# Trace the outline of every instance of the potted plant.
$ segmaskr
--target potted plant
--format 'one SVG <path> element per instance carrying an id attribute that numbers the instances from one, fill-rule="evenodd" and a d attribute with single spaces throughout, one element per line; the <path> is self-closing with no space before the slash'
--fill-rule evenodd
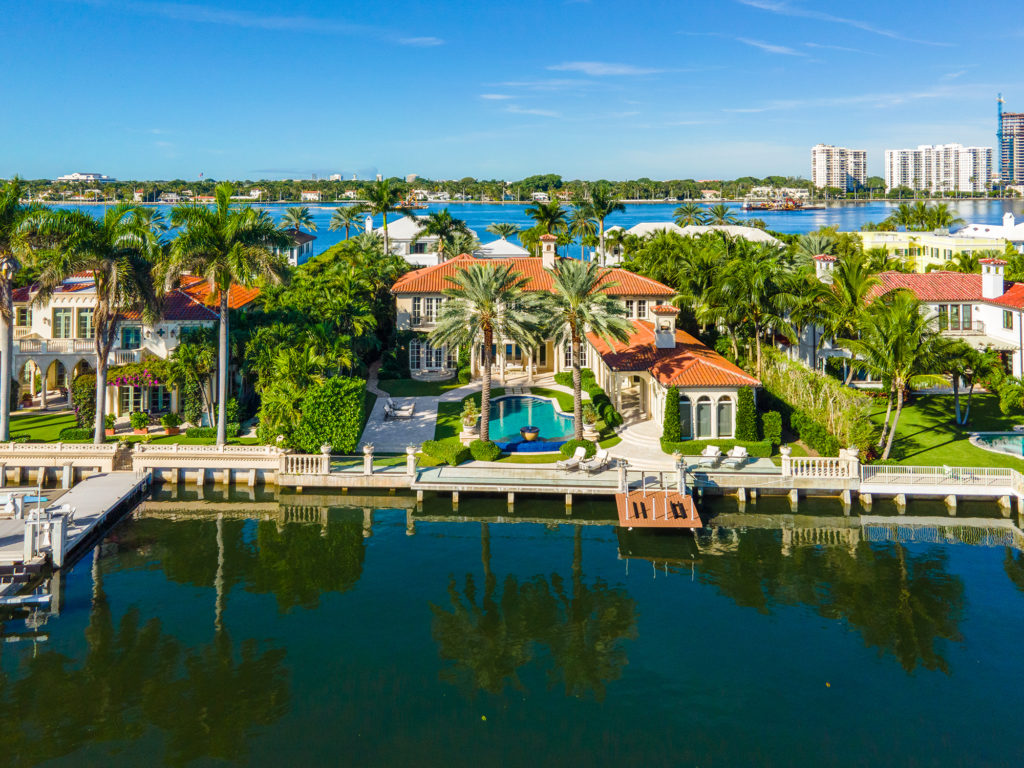
<path id="1" fill-rule="evenodd" d="M 130 414 L 130 421 L 134 434 L 139 435 L 143 435 L 148 434 L 149 414 L 144 411 L 136 411 Z"/>
<path id="2" fill-rule="evenodd" d="M 586 403 L 582 409 L 582 415 L 584 427 L 584 438 L 588 440 L 594 440 L 598 437 L 598 432 L 596 428 L 596 423 L 598 419 L 598 414 L 596 409 L 592 403 Z"/>
<path id="3" fill-rule="evenodd" d="M 169 412 L 161 417 L 160 421 L 165 430 L 166 435 L 171 436 L 178 435 L 180 431 L 179 428 L 182 421 L 181 417 L 176 412 Z"/>
<path id="4" fill-rule="evenodd" d="M 113 414 L 106 414 L 104 418 L 105 436 L 112 437 L 115 433 L 115 423 L 116 419 Z"/>
<path id="5" fill-rule="evenodd" d="M 476 433 L 478 429 L 478 421 L 480 414 L 479 409 L 472 398 L 469 398 L 464 401 L 461 417 L 464 432 Z"/>

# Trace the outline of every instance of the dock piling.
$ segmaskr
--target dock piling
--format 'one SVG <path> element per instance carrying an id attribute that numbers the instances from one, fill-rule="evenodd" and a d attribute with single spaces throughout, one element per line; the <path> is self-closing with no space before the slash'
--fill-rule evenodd
<path id="1" fill-rule="evenodd" d="M 790 503 L 791 509 L 795 512 L 798 506 L 799 494 L 798 489 L 794 488 L 789 491 L 788 496 Z"/>
<path id="2" fill-rule="evenodd" d="M 898 514 L 902 515 L 906 513 L 906 508 L 907 502 L 905 494 L 901 493 L 896 495 L 894 499 L 897 509 Z"/>
<path id="3" fill-rule="evenodd" d="M 948 514 L 951 516 L 955 516 L 957 507 L 957 497 L 955 494 L 951 494 L 944 497 L 944 502 L 947 508 Z"/>
<path id="4" fill-rule="evenodd" d="M 1009 519 L 1012 508 L 1012 502 L 1010 496 L 1004 496 L 997 500 L 1003 517 Z"/>

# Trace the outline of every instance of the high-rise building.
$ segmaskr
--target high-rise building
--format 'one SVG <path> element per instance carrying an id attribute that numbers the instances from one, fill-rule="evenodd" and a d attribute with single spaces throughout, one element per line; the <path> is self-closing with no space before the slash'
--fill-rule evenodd
<path id="1" fill-rule="evenodd" d="M 1024 183 L 1024 113 L 1018 112 L 1002 112 L 1003 101 L 1000 94 L 998 101 L 998 116 L 997 143 L 999 151 L 999 164 L 998 173 L 1004 185 Z"/>
<path id="2" fill-rule="evenodd" d="M 973 193 L 987 191 L 992 173 L 992 149 L 983 147 L 965 147 L 958 143 L 939 145 L 921 145 L 915 149 L 886 150 L 884 154 L 885 163 L 884 176 L 887 190 L 899 187 L 906 187 L 916 191 Z"/>
<path id="3" fill-rule="evenodd" d="M 342 179 L 342 174 L 338 173 L 334 173 L 329 176 L 329 180 L 332 181 L 341 181 Z"/>
<path id="4" fill-rule="evenodd" d="M 412 173 L 406 175 L 405 180 L 407 184 L 413 184 L 419 178 L 418 174 Z"/>
<path id="5" fill-rule="evenodd" d="M 824 144 L 818 144 L 811 149 L 811 179 L 816 188 L 833 187 L 848 191 L 853 191 L 867 182 L 867 154 L 865 150 L 856 150 Z"/>

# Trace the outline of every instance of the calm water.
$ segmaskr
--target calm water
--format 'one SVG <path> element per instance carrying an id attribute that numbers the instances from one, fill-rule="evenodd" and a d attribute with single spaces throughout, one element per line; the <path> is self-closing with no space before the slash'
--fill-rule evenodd
<path id="1" fill-rule="evenodd" d="M 801 212 L 743 212 L 737 204 L 730 204 L 739 219 L 762 218 L 771 230 L 789 233 L 804 233 L 826 226 L 835 226 L 841 231 L 858 230 L 863 223 L 885 219 L 898 202 L 875 201 L 862 203 L 840 204 L 821 210 Z M 483 242 L 496 239 L 484 230 L 490 223 L 511 222 L 525 228 L 533 225 L 533 221 L 525 214 L 526 205 L 476 204 L 430 204 L 418 213 L 423 214 L 448 208 L 453 216 L 465 220 Z M 965 200 L 947 202 L 967 222 L 986 223 L 1001 223 L 1004 212 L 1011 211 L 1019 218 L 1024 216 L 1024 201 Z M 624 212 L 615 214 L 607 219 L 606 226 L 618 225 L 628 228 L 640 222 L 671 221 L 677 204 L 630 204 Z M 327 229 L 336 205 L 324 204 L 309 206 L 318 227 L 314 253 L 319 253 L 344 239 L 344 231 L 334 232 Z M 85 205 L 79 208 L 99 216 L 105 206 Z M 266 207 L 278 219 L 286 205 L 274 205 Z M 578 244 L 569 252 L 578 256 Z M 382 222 L 378 215 L 374 224 L 379 227 Z M 171 206 L 155 206 L 167 212 Z"/>
<path id="2" fill-rule="evenodd" d="M 492 401 L 492 413 L 489 426 L 492 439 L 500 442 L 517 441 L 521 440 L 520 429 L 526 426 L 534 426 L 540 429 L 538 440 L 549 441 L 568 440 L 573 434 L 573 419 L 557 413 L 551 401 L 545 398 L 517 396 L 507 396 Z"/>
<path id="3" fill-rule="evenodd" d="M 935 515 L 947 527 L 920 529 L 909 542 L 910 530 L 883 525 L 848 531 L 837 502 L 801 502 L 801 518 L 789 517 L 787 504 L 763 498 L 741 516 L 731 500 L 707 503 L 716 527 L 694 538 L 568 523 L 559 502 L 519 501 L 515 513 L 539 522 L 506 523 L 452 520 L 450 501 L 429 497 L 410 534 L 404 509 L 365 511 L 361 507 L 410 506 L 404 497 L 263 496 L 194 510 L 191 488 L 176 500 L 169 493 L 113 530 L 97 551 L 64 575 L 62 612 L 37 626 L 15 619 L 4 622 L 1 672 L 3 754 L 7 765 L 347 765 L 540 766 L 1019 765 L 1018 716 L 1024 703 L 1018 648 L 1024 629 L 1024 555 L 1012 547 L 995 507 L 961 505 L 960 516 L 980 515 L 991 529 L 959 526 L 940 505 L 911 504 L 908 516 Z M 463 499 L 459 514 L 494 521 L 505 508 L 494 499 Z M 574 507 L 575 520 L 608 519 L 615 514 L 609 502 L 583 503 Z M 812 532 L 793 536 L 778 527 L 794 523 Z"/>

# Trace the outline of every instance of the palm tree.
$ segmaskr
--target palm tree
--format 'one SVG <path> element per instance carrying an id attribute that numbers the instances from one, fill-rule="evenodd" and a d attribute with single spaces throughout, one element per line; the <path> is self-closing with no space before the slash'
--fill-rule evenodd
<path id="1" fill-rule="evenodd" d="M 361 204 L 355 204 L 353 205 L 340 207 L 335 210 L 330 221 L 329 230 L 334 231 L 345 229 L 345 239 L 348 240 L 350 236 L 350 227 L 358 225 L 362 216 L 366 213 L 366 208 Z"/>
<path id="2" fill-rule="evenodd" d="M 593 212 L 587 203 L 578 203 L 573 205 L 573 212 L 569 219 L 568 232 L 571 236 L 579 238 L 581 251 L 580 260 L 585 260 L 585 240 L 595 234 L 597 230 L 597 226 L 593 217 Z"/>
<path id="3" fill-rule="evenodd" d="M 695 203 L 690 202 L 683 204 L 676 208 L 673 215 L 675 224 L 681 227 L 693 225 L 701 225 L 705 223 L 705 213 L 703 207 Z"/>
<path id="4" fill-rule="evenodd" d="M 24 193 L 24 184 L 18 176 L 0 188 L 0 441 L 6 442 L 10 437 L 10 391 L 12 378 L 15 374 L 13 367 L 13 328 L 15 320 L 12 295 L 13 279 L 21 267 L 18 255 L 24 256 L 29 250 L 26 233 L 23 224 L 38 208 L 31 206 L 21 204 L 21 198 Z"/>
<path id="5" fill-rule="evenodd" d="M 940 352 L 937 331 L 931 318 L 920 311 L 920 303 L 911 292 L 900 290 L 888 294 L 872 303 L 864 314 L 858 329 L 858 338 L 837 340 L 854 354 L 852 363 L 857 367 L 868 371 L 890 386 L 886 418 L 880 440 L 886 440 L 882 460 L 889 458 L 902 410 L 905 394 L 913 377 L 931 372 L 938 361 Z M 896 408 L 890 428 L 889 421 L 894 396 Z"/>
<path id="6" fill-rule="evenodd" d="M 559 201 L 555 200 L 548 203 L 539 202 L 525 209 L 525 213 L 536 222 L 536 227 L 541 230 L 540 234 L 552 234 L 556 235 L 566 230 L 566 210 L 560 206 Z"/>
<path id="7" fill-rule="evenodd" d="M 797 242 L 796 254 L 798 258 L 809 262 L 810 259 L 817 255 L 828 254 L 834 254 L 836 243 L 834 238 L 829 235 L 818 232 L 811 232 L 800 236 Z"/>
<path id="8" fill-rule="evenodd" d="M 120 318 L 130 314 L 140 314 L 147 323 L 154 323 L 160 312 L 151 268 L 161 253 L 160 235 L 150 228 L 151 217 L 144 207 L 123 202 L 108 209 L 101 220 L 83 212 L 63 210 L 42 211 L 26 220 L 40 240 L 50 246 L 41 256 L 42 269 L 39 278 L 40 289 L 35 298 L 36 304 L 44 304 L 66 279 L 79 272 L 91 272 L 95 288 L 93 319 L 94 347 L 96 355 L 96 390 L 94 443 L 104 443 L 104 424 L 109 356 L 116 336 Z"/>
<path id="9" fill-rule="evenodd" d="M 367 190 L 368 212 L 375 216 L 379 214 L 383 216 L 383 232 L 385 253 L 390 253 L 390 247 L 389 236 L 387 228 L 388 214 L 395 212 L 402 212 L 406 211 L 401 205 L 401 192 L 396 188 L 392 187 L 388 179 L 383 179 L 372 184 Z"/>
<path id="10" fill-rule="evenodd" d="M 872 274 L 864 257 L 859 254 L 838 260 L 832 275 L 832 282 L 828 290 L 823 293 L 817 306 L 826 335 L 831 338 L 846 338 L 855 336 L 861 318 L 873 290 L 879 283 L 878 278 Z M 849 386 L 853 378 L 854 368 L 849 365 L 844 383 Z"/>
<path id="11" fill-rule="evenodd" d="M 619 227 L 612 229 L 606 233 L 605 244 L 602 248 L 602 253 L 605 246 L 609 248 L 623 258 L 625 255 L 627 238 L 632 237 L 628 235 L 625 229 Z"/>
<path id="12" fill-rule="evenodd" d="M 168 250 L 163 266 L 164 287 L 168 288 L 176 283 L 183 274 L 192 273 L 204 278 L 219 301 L 218 400 L 217 445 L 226 443 L 226 408 L 228 397 L 228 365 L 229 292 L 233 285 L 252 286 L 262 279 L 277 281 L 286 273 L 286 264 L 278 252 L 289 245 L 290 237 L 275 227 L 267 212 L 247 206 L 231 207 L 233 188 L 228 182 L 216 186 L 216 204 L 211 208 L 186 204 L 176 206 L 171 213 L 172 226 L 181 229 Z"/>
<path id="13" fill-rule="evenodd" d="M 972 252 L 957 252 L 953 257 L 952 262 L 946 267 L 949 271 L 966 274 L 980 274 L 981 270 L 980 258 L 980 254 Z"/>
<path id="14" fill-rule="evenodd" d="M 506 339 L 516 342 L 525 348 L 529 346 L 539 324 L 534 295 L 523 290 L 529 279 L 512 270 L 512 265 L 472 264 L 445 278 L 453 285 L 442 292 L 449 298 L 442 304 L 435 327 L 429 334 L 430 343 L 435 347 L 443 345 L 456 346 L 480 344 L 483 370 L 482 378 L 480 440 L 489 441 L 491 370 L 493 360 L 492 346 Z"/>
<path id="15" fill-rule="evenodd" d="M 501 223 L 492 223 L 486 227 L 486 231 L 499 237 L 503 240 L 506 240 L 510 237 L 518 234 L 520 229 L 517 225 L 510 223 L 505 222 Z"/>
<path id="16" fill-rule="evenodd" d="M 435 212 L 421 218 L 417 216 L 416 221 L 420 224 L 420 229 L 410 242 L 415 243 L 425 237 L 437 237 L 437 250 L 440 262 L 445 260 L 444 254 L 452 239 L 457 234 L 472 236 L 464 220 L 452 217 L 447 208 L 439 212 Z"/>
<path id="17" fill-rule="evenodd" d="M 549 318 L 551 334 L 556 350 L 567 344 L 571 345 L 573 381 L 575 440 L 583 439 L 581 380 L 581 346 L 586 333 L 592 333 L 604 340 L 624 342 L 630 337 L 634 327 L 626 318 L 625 306 L 606 292 L 617 283 L 608 279 L 610 272 L 593 262 L 587 263 L 570 259 L 557 261 L 551 273 L 553 278 L 553 291 L 542 296 L 544 312 Z"/>
<path id="18" fill-rule="evenodd" d="M 590 196 L 590 209 L 599 229 L 599 248 L 602 266 L 606 263 L 605 248 L 605 219 L 614 213 L 625 211 L 625 206 L 620 200 L 612 196 L 611 191 L 607 185 L 601 184 L 592 188 Z"/>
<path id="19" fill-rule="evenodd" d="M 887 220 L 897 227 L 901 226 L 910 231 L 915 225 L 917 220 L 915 214 L 914 207 L 907 203 L 900 203 L 896 209 L 891 213 Z"/>
<path id="20" fill-rule="evenodd" d="M 729 225 L 738 223 L 738 219 L 731 213 L 731 208 L 725 204 L 717 204 L 708 208 L 706 223 L 710 225 Z"/>
<path id="21" fill-rule="evenodd" d="M 304 228 L 314 231 L 317 231 L 317 226 L 313 219 L 310 209 L 305 206 L 288 207 L 282 217 L 280 228 L 283 230 L 298 233 Z"/>
<path id="22" fill-rule="evenodd" d="M 938 228 L 949 229 L 957 226 L 961 226 L 965 223 L 963 219 L 950 210 L 948 204 L 944 203 L 939 203 L 930 208 L 928 215 L 929 228 L 934 229 Z"/>
<path id="23" fill-rule="evenodd" d="M 469 233 L 455 232 L 448 241 L 448 251 L 456 255 L 467 254 L 471 254 L 480 249 L 480 244 L 479 240 Z"/>

